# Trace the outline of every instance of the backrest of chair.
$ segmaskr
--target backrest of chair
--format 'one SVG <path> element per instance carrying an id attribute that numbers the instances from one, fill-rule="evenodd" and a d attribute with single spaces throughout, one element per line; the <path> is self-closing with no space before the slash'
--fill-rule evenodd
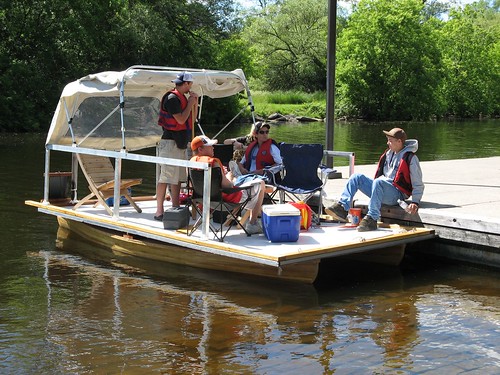
<path id="1" fill-rule="evenodd" d="M 191 168 L 189 170 L 189 175 L 192 185 L 193 191 L 192 198 L 195 199 L 203 197 L 204 179 L 204 170 Z M 222 173 L 221 168 L 212 168 L 211 183 L 210 189 L 211 195 L 210 199 L 214 201 L 221 199 L 222 191 L 221 192 L 222 177 Z"/>
<path id="2" fill-rule="evenodd" d="M 280 185 L 305 189 L 313 189 L 322 186 L 322 182 L 317 174 L 317 170 L 323 158 L 323 145 L 319 144 L 290 144 L 284 143 L 280 145 L 280 150 L 283 161 L 285 172 L 285 176 Z"/>
<path id="3" fill-rule="evenodd" d="M 94 155 L 80 154 L 76 154 L 82 171 L 89 182 L 92 182 L 96 185 L 98 185 L 114 180 L 114 169 L 113 165 L 108 157 Z"/>
<path id="4" fill-rule="evenodd" d="M 231 144 L 217 144 L 215 145 L 214 146 L 214 157 L 219 159 L 222 163 L 223 165 L 227 167 L 229 163 L 233 156 L 233 145 Z"/>

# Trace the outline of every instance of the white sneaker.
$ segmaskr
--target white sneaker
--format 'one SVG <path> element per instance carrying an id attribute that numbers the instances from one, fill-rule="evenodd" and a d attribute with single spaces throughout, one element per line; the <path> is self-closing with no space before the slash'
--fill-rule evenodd
<path id="1" fill-rule="evenodd" d="M 263 233 L 262 227 L 260 226 L 259 222 L 257 222 L 254 224 L 253 224 L 249 221 L 248 221 L 245 226 L 245 229 L 247 233 L 251 235 L 254 234 L 258 234 Z"/>
<path id="2" fill-rule="evenodd" d="M 241 176 L 242 174 L 236 161 L 232 160 L 230 160 L 228 165 L 230 170 L 232 174 L 235 179 Z"/>

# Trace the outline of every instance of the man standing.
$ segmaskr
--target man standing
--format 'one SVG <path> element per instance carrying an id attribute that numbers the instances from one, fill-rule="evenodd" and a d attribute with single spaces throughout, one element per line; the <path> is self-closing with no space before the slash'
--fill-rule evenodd
<path id="1" fill-rule="evenodd" d="M 359 232 L 376 230 L 382 204 L 393 205 L 397 204 L 398 199 L 405 200 L 412 196 L 412 201 L 405 210 L 411 214 L 417 213 L 424 189 L 419 160 L 415 153 L 418 149 L 418 141 L 414 139 L 407 140 L 407 136 L 404 130 L 400 128 L 394 128 L 389 131 L 383 131 L 387 138 L 388 149 L 380 158 L 374 180 L 362 174 L 353 174 L 349 179 L 341 195 L 339 202 L 325 209 L 326 213 L 339 221 L 345 222 L 355 194 L 359 190 L 370 198 L 367 215 L 363 219 L 357 228 Z"/>
<path id="2" fill-rule="evenodd" d="M 191 131 L 198 108 L 198 96 L 195 92 L 190 91 L 193 83 L 193 77 L 191 73 L 187 72 L 181 72 L 172 82 L 176 85 L 175 89 L 166 93 L 162 98 L 158 123 L 163 129 L 163 134 L 159 144 L 159 156 L 162 157 L 187 160 L 187 145 L 191 138 Z M 187 180 L 186 168 L 169 165 L 160 165 L 160 175 L 156 190 L 157 210 L 153 219 L 162 221 L 164 209 L 163 205 L 166 195 L 167 185 L 170 185 L 170 190 L 172 205 L 174 207 L 180 207 L 179 197 L 181 182 Z"/>

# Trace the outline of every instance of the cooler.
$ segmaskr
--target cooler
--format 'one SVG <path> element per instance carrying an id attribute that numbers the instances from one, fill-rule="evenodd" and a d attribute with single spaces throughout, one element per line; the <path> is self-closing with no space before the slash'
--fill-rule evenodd
<path id="1" fill-rule="evenodd" d="M 270 205 L 262 205 L 262 222 L 265 235 L 272 242 L 293 242 L 297 241 L 300 233 L 301 214 L 299 209 L 289 204 L 274 204 Z"/>

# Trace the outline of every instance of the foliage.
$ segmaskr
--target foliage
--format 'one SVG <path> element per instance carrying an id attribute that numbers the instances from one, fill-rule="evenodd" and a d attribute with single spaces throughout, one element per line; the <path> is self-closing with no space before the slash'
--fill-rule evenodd
<path id="1" fill-rule="evenodd" d="M 0 0 L 0 132 L 46 130 L 64 84 L 88 74 L 108 70 L 121 70 L 136 64 L 231 70 L 241 67 L 254 88 L 272 91 L 263 102 L 255 104 L 261 115 L 277 112 L 323 118 L 325 108 L 328 2 L 324 0 L 254 0 L 257 7 L 241 10 L 235 0 L 190 1 L 186 0 Z M 463 8 L 456 7 L 456 1 L 425 0 L 350 0 L 348 10 L 339 7 L 337 14 L 337 62 L 336 115 L 380 120 L 426 119 L 432 116 L 453 115 L 463 117 L 500 116 L 500 1 L 479 1 Z M 205 101 L 203 122 L 227 122 L 241 107 L 237 97 L 219 101 Z M 302 96 L 320 90 L 324 98 Z"/>
<path id="2" fill-rule="evenodd" d="M 454 10 L 450 14 L 450 20 L 441 28 L 440 47 L 443 52 L 443 63 L 445 67 L 446 77 L 441 88 L 442 96 L 446 101 L 447 113 L 462 117 L 477 117 L 481 115 L 500 115 L 500 14 L 488 8 L 485 2 L 480 2 L 466 7 L 463 11 Z"/>
<path id="3" fill-rule="evenodd" d="M 260 77 L 266 89 L 298 89 L 308 91 L 325 89 L 326 77 L 327 2 L 321 0 L 288 0 L 264 7 L 262 10 L 249 19 L 248 24 L 244 31 L 243 35 L 252 47 L 253 55 L 256 60 L 256 65 L 260 67 Z"/>
<path id="4" fill-rule="evenodd" d="M 338 43 L 337 87 L 342 100 L 345 113 L 339 114 L 353 114 L 369 120 L 407 120 L 427 118 L 438 111 L 438 99 L 435 93 L 439 83 L 439 60 L 440 52 L 436 46 L 433 31 L 420 16 L 423 6 L 420 0 L 366 0 L 359 3 L 355 14 L 350 18 L 348 26 L 340 36 Z"/>
<path id="5" fill-rule="evenodd" d="M 248 53 L 237 36 L 240 21 L 235 16 L 234 0 L 209 0 L 202 2 L 193 2 L 185 0 L 111 0 L 107 1 L 95 0 L 0 0 L 0 84 L 3 89 L 0 93 L 0 131 L 29 131 L 47 129 L 63 85 L 90 73 L 107 70 L 122 70 L 137 64 L 219 69 L 250 68 Z M 230 118 L 238 102 L 234 100 L 222 105 L 234 108 L 224 111 Z"/>

